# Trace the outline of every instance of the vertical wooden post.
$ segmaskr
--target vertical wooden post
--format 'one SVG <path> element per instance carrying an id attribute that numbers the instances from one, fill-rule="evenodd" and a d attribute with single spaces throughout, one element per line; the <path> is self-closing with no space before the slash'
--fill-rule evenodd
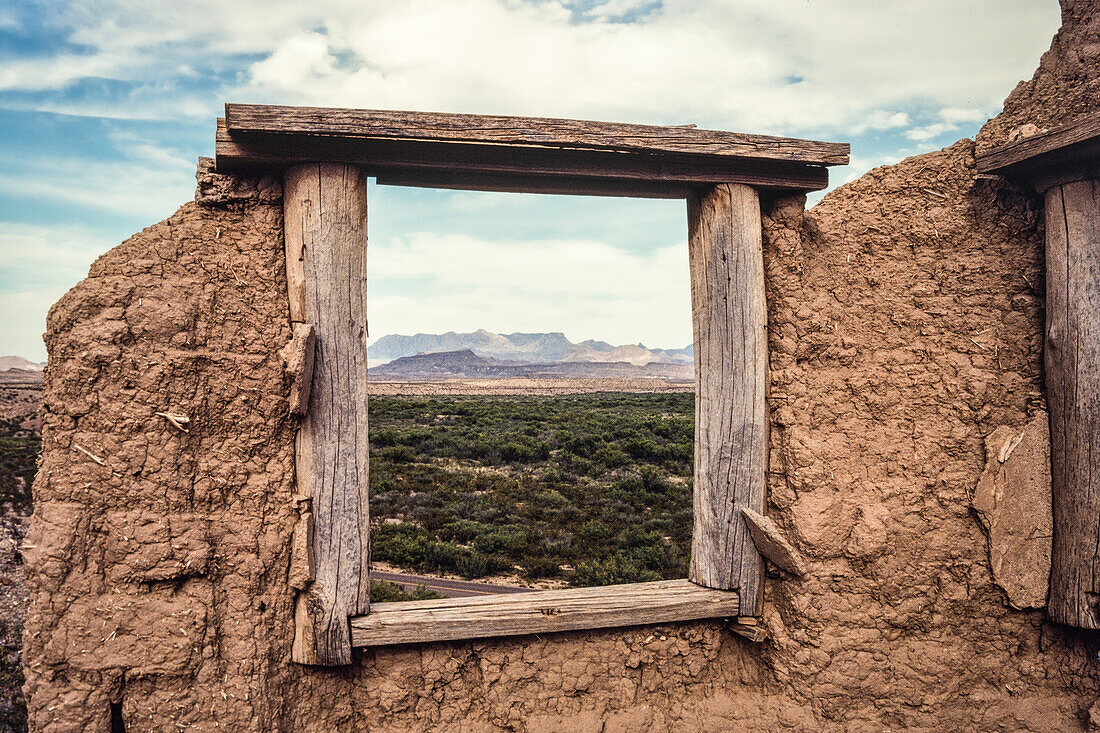
<path id="1" fill-rule="evenodd" d="M 339 665 L 352 662 L 349 617 L 369 612 L 368 455 L 365 274 L 366 270 L 366 176 L 355 166 L 335 164 L 308 164 L 290 168 L 285 174 L 284 225 L 291 321 L 312 324 L 316 340 L 312 388 L 296 442 L 296 477 L 298 494 L 310 497 L 314 522 L 313 545 L 316 577 L 297 597 L 292 659 L 302 664 Z"/>
<path id="2" fill-rule="evenodd" d="M 759 614 L 763 589 L 763 559 L 756 550 L 741 512 L 743 506 L 762 514 L 764 510 L 768 422 L 766 407 L 767 371 L 767 338 L 760 205 L 756 190 L 745 185 L 723 184 L 688 200 L 689 244 L 696 377 L 694 503 L 694 520 L 690 580 L 706 587 L 738 590 L 742 615 Z"/>
<path id="3" fill-rule="evenodd" d="M 1045 195 L 1047 277 L 1045 377 L 1051 424 L 1053 535 L 1051 579 L 1048 616 L 1061 623 L 1088 629 L 1100 629 L 1100 184 L 1093 179 L 1052 186 Z"/>

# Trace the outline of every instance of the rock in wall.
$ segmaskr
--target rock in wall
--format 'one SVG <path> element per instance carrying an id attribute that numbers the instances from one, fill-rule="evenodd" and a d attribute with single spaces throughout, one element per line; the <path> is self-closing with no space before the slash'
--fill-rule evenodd
<path id="1" fill-rule="evenodd" d="M 51 312 L 43 456 L 27 559 L 33 598 L 26 634 L 27 689 L 35 730 L 101 730 L 113 701 L 131 730 L 198 731 L 522 730 L 1083 731 L 1100 689 L 1096 662 L 1100 637 L 1051 626 L 1038 611 L 1013 611 L 991 576 L 984 535 L 968 504 L 984 464 L 984 438 L 1000 425 L 1021 427 L 1044 407 L 1041 386 L 1043 265 L 1040 201 L 974 175 L 974 142 L 964 142 L 881 169 L 833 192 L 806 214 L 800 197 L 767 202 L 764 217 L 771 367 L 772 442 L 768 510 L 806 559 L 803 580 L 773 572 L 767 583 L 764 622 L 772 639 L 755 646 L 713 622 L 365 651 L 349 669 L 311 669 L 289 663 L 292 594 L 288 585 L 292 435 L 278 350 L 289 340 L 279 207 L 269 184 L 204 178 L 199 200 L 108 253 Z M 1097 2 L 1066 2 L 1066 24 L 1033 81 L 1015 90 L 1003 117 L 986 125 L 986 143 L 1026 122 L 1047 125 L 1068 109 L 1085 110 L 1100 75 L 1084 48 L 1098 20 Z M 188 415 L 185 433 L 156 412 Z"/>
<path id="2" fill-rule="evenodd" d="M 986 464 L 972 498 L 972 505 L 988 536 L 990 566 L 995 582 L 1005 591 L 1009 605 L 1017 609 L 1046 607 L 1050 583 L 1053 528 L 1049 416 L 1040 410 L 1021 431 L 1001 426 L 986 438 Z"/>

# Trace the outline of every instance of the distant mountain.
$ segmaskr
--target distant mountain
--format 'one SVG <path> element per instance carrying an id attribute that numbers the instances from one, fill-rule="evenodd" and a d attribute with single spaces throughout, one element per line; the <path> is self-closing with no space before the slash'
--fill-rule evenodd
<path id="1" fill-rule="evenodd" d="M 369 378 L 376 381 L 397 380 L 431 380 L 446 379 L 539 377 L 544 378 L 589 378 L 593 377 L 626 378 L 650 377 L 678 381 L 689 381 L 693 379 L 693 367 L 688 365 L 653 363 L 637 365 L 626 362 L 556 362 L 541 364 L 509 361 L 480 356 L 468 349 L 447 352 L 435 352 L 402 357 L 368 370 Z"/>
<path id="2" fill-rule="evenodd" d="M 2 356 L 0 359 L 0 371 L 5 371 L 13 369 L 18 369 L 30 371 L 42 371 L 46 362 L 38 363 L 32 362 L 22 357 L 16 356 Z"/>
<path id="3" fill-rule="evenodd" d="M 562 332 L 496 334 L 480 329 L 471 333 L 448 332 L 443 334 L 387 335 L 368 347 L 368 359 L 372 366 L 415 355 L 469 350 L 479 357 L 530 364 L 544 364 L 566 362 L 624 362 L 640 366 L 652 363 L 693 365 L 693 351 L 691 346 L 677 350 L 650 349 L 641 344 L 621 346 L 617 347 L 603 341 L 587 340 L 577 344 L 571 342 Z"/>

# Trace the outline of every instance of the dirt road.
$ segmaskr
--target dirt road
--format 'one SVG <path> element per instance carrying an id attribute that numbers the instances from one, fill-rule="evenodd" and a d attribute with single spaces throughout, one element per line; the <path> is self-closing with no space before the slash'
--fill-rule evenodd
<path id="1" fill-rule="evenodd" d="M 531 589 L 435 577 L 412 575 L 376 570 L 372 570 L 370 574 L 372 581 L 387 581 L 403 586 L 406 590 L 412 591 L 421 586 L 438 592 L 448 597 L 459 597 L 526 592 Z"/>

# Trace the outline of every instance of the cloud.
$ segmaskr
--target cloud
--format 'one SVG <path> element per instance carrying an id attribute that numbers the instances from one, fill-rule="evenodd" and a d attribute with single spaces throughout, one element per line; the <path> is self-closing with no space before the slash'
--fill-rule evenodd
<path id="1" fill-rule="evenodd" d="M 33 200 L 76 205 L 105 212 L 156 219 L 168 215 L 194 194 L 194 162 L 181 160 L 173 154 L 150 146 L 138 146 L 132 159 L 101 160 L 72 158 L 35 158 L 32 166 L 16 158 L 0 159 L 0 165 L 7 171 L 0 179 L 0 195 L 13 200 Z"/>
<path id="2" fill-rule="evenodd" d="M 84 55 L 64 54 L 45 59 L 35 58 L 6 61 L 0 69 L 0 91 L 17 90 L 56 90 L 64 88 L 77 80 L 99 77 L 125 78 L 125 65 L 108 52 L 94 54 Z"/>
<path id="3" fill-rule="evenodd" d="M 45 315 L 49 308 L 75 283 L 85 276 L 94 259 L 114 243 L 109 237 L 83 227 L 22 225 L 0 222 L 0 252 L 5 252 L 0 264 L 0 312 L 5 315 L 3 342 L 4 353 L 17 354 L 36 361 L 45 360 L 45 348 L 41 338 L 45 328 Z"/>
<path id="4" fill-rule="evenodd" d="M 444 235 L 422 232 L 372 244 L 368 256 L 368 311 L 372 336 L 423 331 L 469 330 L 479 326 L 496 332 L 562 330 L 575 341 L 596 337 L 626 344 L 644 339 L 649 346 L 681 347 L 691 342 L 690 288 L 686 241 L 644 253 L 612 247 L 602 242 L 582 239 L 529 241 L 490 240 L 464 235 Z"/>
<path id="5" fill-rule="evenodd" d="M 128 0 L 104 0 L 92 11 L 77 1 L 58 12 L 72 47 L 51 57 L 20 60 L 0 71 L 0 89 L 57 90 L 93 78 L 158 80 L 165 99 L 205 72 L 234 65 L 245 70 L 209 90 L 211 110 L 217 96 L 287 103 L 584 117 L 666 123 L 696 122 L 725 128 L 793 134 L 810 130 L 835 136 L 901 126 L 915 106 L 993 112 L 1018 79 L 1029 74 L 1057 22 L 1058 3 L 1029 0 L 926 0 L 920 3 L 846 0 L 825 3 L 802 0 L 668 0 L 663 3 L 616 0 L 584 7 L 554 1 L 470 0 L 461 3 L 325 0 L 303 3 L 287 0 L 181 3 L 151 0 L 138 9 Z"/>
<path id="6" fill-rule="evenodd" d="M 963 124 L 982 122 L 990 116 L 987 112 L 979 108 L 970 107 L 968 108 L 944 108 L 938 111 L 938 120 L 924 125 L 911 128 L 905 132 L 905 137 L 910 140 L 923 143 L 940 137 L 950 133 L 955 133 L 959 131 Z"/>
<path id="7" fill-rule="evenodd" d="M 0 9 L 0 26 L 35 39 L 25 50 L 0 52 L 0 107 L 115 119 L 171 121 L 166 125 L 127 121 L 128 137 L 110 131 L 114 125 L 87 120 L 87 142 L 58 145 L 49 137 L 74 128 L 49 126 L 0 147 L 0 196 L 21 218 L 93 220 L 120 230 L 167 215 L 193 193 L 193 153 L 179 134 L 210 144 L 213 120 L 226 100 L 568 117 L 673 124 L 694 122 L 706 127 L 854 141 L 852 165 L 831 172 L 840 181 L 963 134 L 995 111 L 1019 79 L 1029 76 L 1059 20 L 1057 0 L 830 0 L 462 0 L 310 0 L 143 0 L 58 0 L 29 11 Z M 442 210 L 409 195 L 392 197 L 404 235 L 376 237 L 372 228 L 370 306 L 375 333 L 423 330 L 566 330 L 569 336 L 682 347 L 691 337 L 685 245 L 658 246 L 671 238 L 648 231 L 648 217 L 614 235 L 587 223 L 581 206 L 540 206 L 457 193 Z M 38 229 L 0 223 L 0 298 L 17 327 L 3 335 L 16 351 L 38 341 L 44 309 L 85 271 L 90 258 L 120 237 L 52 224 Z M 423 231 L 420 215 L 446 219 L 462 233 L 442 236 Z M 14 271 L 35 257 L 41 288 L 19 285 Z M 537 231 L 536 210 L 549 211 L 571 227 Z M 478 226 L 489 219 L 508 222 L 512 241 Z M 21 353 L 40 359 L 40 344 Z"/>
<path id="8" fill-rule="evenodd" d="M 9 9 L 0 8 L 0 29 L 5 30 L 13 30 L 17 29 L 21 26 L 14 13 Z"/>

